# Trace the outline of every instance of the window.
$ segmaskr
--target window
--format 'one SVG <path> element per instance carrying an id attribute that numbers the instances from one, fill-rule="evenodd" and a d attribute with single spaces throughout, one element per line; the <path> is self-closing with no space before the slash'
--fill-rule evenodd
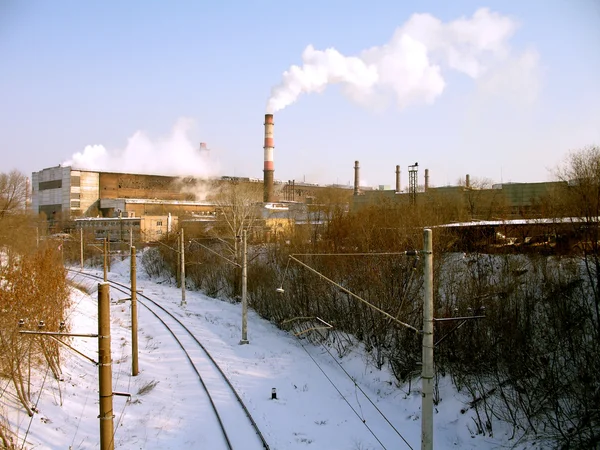
<path id="1" fill-rule="evenodd" d="M 161 225 L 162 227 L 162 220 L 160 220 L 156 222 L 156 225 L 160 227 Z"/>
<path id="2" fill-rule="evenodd" d="M 62 188 L 62 180 L 58 179 L 60 180 L 55 180 L 40 182 L 39 185 L 39 189 L 40 191 L 49 189 L 53 189 Z"/>

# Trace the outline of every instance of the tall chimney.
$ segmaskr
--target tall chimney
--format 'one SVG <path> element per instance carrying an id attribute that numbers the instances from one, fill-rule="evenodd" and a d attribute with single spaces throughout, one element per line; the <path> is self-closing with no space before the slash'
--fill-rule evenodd
<path id="1" fill-rule="evenodd" d="M 355 174 L 354 175 L 354 196 L 357 196 L 359 193 L 359 161 L 355 161 L 354 170 Z"/>
<path id="2" fill-rule="evenodd" d="M 204 142 L 200 142 L 199 149 L 200 154 L 203 156 L 207 155 L 209 154 L 209 150 L 206 143 Z"/>
<path id="3" fill-rule="evenodd" d="M 429 186 L 429 170 L 427 169 L 425 169 L 425 182 L 424 187 L 425 193 L 428 190 Z"/>
<path id="4" fill-rule="evenodd" d="M 274 125 L 273 118 L 273 114 L 265 114 L 265 120 L 264 125 L 265 129 L 264 134 L 264 179 L 263 198 L 264 202 L 274 202 L 274 169 L 273 154 L 274 148 L 273 129 Z"/>
<path id="5" fill-rule="evenodd" d="M 401 192 L 400 181 L 400 166 L 398 165 L 396 165 L 396 182 L 395 193 L 399 193 Z"/>
<path id="6" fill-rule="evenodd" d="M 465 185 L 466 188 L 470 188 L 470 175 L 468 174 L 466 174 Z"/>

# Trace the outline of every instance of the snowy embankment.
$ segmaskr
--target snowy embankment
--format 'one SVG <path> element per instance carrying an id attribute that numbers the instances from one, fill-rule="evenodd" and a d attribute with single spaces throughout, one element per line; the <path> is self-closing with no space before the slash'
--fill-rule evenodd
<path id="1" fill-rule="evenodd" d="M 175 287 L 149 280 L 140 269 L 137 288 L 179 315 L 205 345 L 231 380 L 257 422 L 272 450 L 315 449 L 346 449 L 351 450 L 420 448 L 420 381 L 414 380 L 411 393 L 396 386 L 392 373 L 367 366 L 359 345 L 353 353 L 335 361 L 335 351 L 309 344 L 280 330 L 250 311 L 248 326 L 249 345 L 239 345 L 241 334 L 241 305 L 209 298 L 198 292 L 187 292 L 185 309 L 180 306 L 181 291 Z M 129 303 L 117 301 L 125 295 L 111 289 L 113 391 L 131 393 L 131 398 L 114 396 L 115 448 L 146 449 L 221 448 L 219 431 L 202 426 L 210 411 L 204 409 L 200 384 L 173 339 L 145 308 L 139 306 L 139 375 L 131 378 L 130 316 Z M 32 383 L 32 396 L 39 412 L 31 419 L 15 406 L 9 408 L 10 423 L 19 433 L 19 449 L 26 433 L 26 448 L 47 449 L 99 449 L 97 367 L 64 347 L 63 352 L 63 382 L 55 380 L 44 371 L 35 376 Z M 459 413 L 466 399 L 454 391 L 448 378 L 440 381 L 441 402 L 434 410 L 434 447 L 488 449 L 509 446 L 508 435 L 499 435 L 502 425 L 495 426 L 495 439 L 473 435 L 471 412 Z M 89 294 L 73 288 L 74 307 L 68 320 L 72 333 L 97 333 L 97 282 L 71 275 L 80 284 L 87 287 Z M 73 338 L 73 346 L 93 359 L 97 359 L 97 343 L 95 339 Z M 129 261 L 114 263 L 109 278 L 128 283 Z M 10 395 L 3 395 L 2 403 L 12 404 Z M 271 400 L 272 387 L 276 389 L 277 399 Z M 376 407 L 364 396 L 361 390 L 365 392 Z M 100 270 L 89 270 L 100 276 Z"/>

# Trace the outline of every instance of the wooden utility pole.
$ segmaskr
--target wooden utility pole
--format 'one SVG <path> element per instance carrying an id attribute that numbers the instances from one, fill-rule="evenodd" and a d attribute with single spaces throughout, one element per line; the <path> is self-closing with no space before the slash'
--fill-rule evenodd
<path id="1" fill-rule="evenodd" d="M 422 384 L 422 425 L 421 450 L 433 450 L 433 444 L 433 349 L 434 345 L 433 336 L 434 329 L 433 308 L 433 272 L 432 229 L 424 229 L 424 293 L 423 316 Z"/>
<path id="2" fill-rule="evenodd" d="M 138 363 L 138 340 L 137 307 L 137 291 L 136 280 L 137 276 L 136 271 L 136 248 L 132 246 L 131 249 L 131 267 L 130 271 L 131 293 L 131 314 L 132 336 L 132 376 L 136 376 L 139 372 Z"/>
<path id="3" fill-rule="evenodd" d="M 83 271 L 84 263 L 84 247 L 83 232 L 83 228 L 80 228 L 80 267 Z"/>
<path id="4" fill-rule="evenodd" d="M 114 450 L 114 441 L 113 437 L 114 431 L 113 399 L 112 382 L 111 338 L 110 331 L 110 304 L 109 283 L 99 283 L 98 288 L 98 347 L 99 357 L 98 361 L 99 373 L 99 408 L 100 430 L 100 450 Z"/>
<path id="5" fill-rule="evenodd" d="M 182 226 L 181 231 L 181 264 L 181 293 L 182 295 L 181 306 L 186 306 L 185 280 L 185 251 L 184 230 Z"/>
<path id="6" fill-rule="evenodd" d="M 108 261 L 108 251 L 107 238 L 104 238 L 104 262 L 103 266 L 104 274 L 104 282 L 107 282 Z"/>
<path id="7" fill-rule="evenodd" d="M 248 344 L 249 342 L 247 338 L 247 231 L 243 229 L 242 234 L 242 337 L 239 344 Z"/>

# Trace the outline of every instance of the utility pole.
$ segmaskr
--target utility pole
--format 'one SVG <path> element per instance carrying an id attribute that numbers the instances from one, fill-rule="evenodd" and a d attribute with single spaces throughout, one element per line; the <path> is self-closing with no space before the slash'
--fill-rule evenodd
<path id="1" fill-rule="evenodd" d="M 179 288 L 181 287 L 181 241 L 179 238 L 177 241 L 177 254 L 176 259 L 177 263 L 176 278 L 176 287 Z"/>
<path id="2" fill-rule="evenodd" d="M 130 249 L 133 245 L 133 229 L 131 224 L 130 222 L 129 235 L 129 243 Z"/>
<path id="3" fill-rule="evenodd" d="M 240 344 L 249 344 L 247 337 L 247 230 L 243 230 L 242 233 L 242 336 Z"/>
<path id="4" fill-rule="evenodd" d="M 421 450 L 433 450 L 433 394 L 433 349 L 434 345 L 433 336 L 434 329 L 433 324 L 433 263 L 432 240 L 432 229 L 424 229 L 424 293 L 423 316 L 422 386 L 422 417 Z"/>
<path id="5" fill-rule="evenodd" d="M 107 282 L 107 277 L 108 257 L 108 251 L 107 238 L 104 238 L 104 262 L 103 266 L 104 274 L 104 282 Z"/>
<path id="6" fill-rule="evenodd" d="M 107 269 L 110 273 L 111 262 L 110 253 L 110 231 L 107 235 Z"/>
<path id="7" fill-rule="evenodd" d="M 83 228 L 80 228 L 80 266 L 81 270 L 83 270 L 84 264 L 84 249 L 83 232 Z"/>
<path id="8" fill-rule="evenodd" d="M 131 267 L 130 271 L 131 293 L 131 313 L 132 335 L 132 376 L 136 376 L 139 372 L 138 363 L 138 332 L 137 315 L 137 291 L 136 281 L 137 276 L 136 271 L 136 248 L 132 246 L 131 249 Z"/>
<path id="9" fill-rule="evenodd" d="M 110 306 L 109 283 L 99 283 L 98 288 L 98 346 L 99 358 L 98 362 L 99 372 L 99 408 L 100 430 L 100 450 L 114 450 L 114 441 L 113 437 L 114 431 L 113 399 L 112 382 L 111 338 L 110 331 Z"/>
<path id="10" fill-rule="evenodd" d="M 181 231 L 181 286 L 181 293 L 182 295 L 181 306 L 186 306 L 185 289 L 185 251 L 184 230 L 182 226 Z"/>

